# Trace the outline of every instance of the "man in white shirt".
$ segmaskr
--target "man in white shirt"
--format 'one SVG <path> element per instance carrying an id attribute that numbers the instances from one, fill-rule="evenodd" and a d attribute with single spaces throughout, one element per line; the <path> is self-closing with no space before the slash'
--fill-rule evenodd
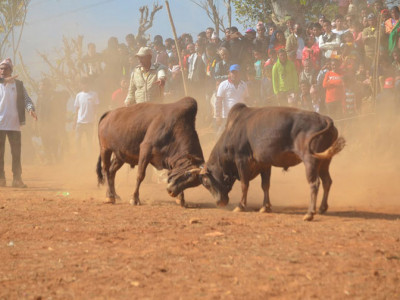
<path id="1" fill-rule="evenodd" d="M 23 85 L 22 81 L 15 80 L 16 76 L 11 77 L 13 70 L 13 65 L 11 59 L 8 58 L 0 62 L 0 187 L 6 186 L 6 181 L 4 169 L 4 164 L 5 142 L 7 136 L 10 144 L 12 160 L 12 166 L 13 178 L 12 187 L 26 188 L 26 186 L 23 182 L 21 177 L 22 173 L 21 158 L 21 125 L 25 124 L 25 110 L 27 110 L 34 119 L 37 120 L 34 106 Z"/>
<path id="2" fill-rule="evenodd" d="M 91 145 L 92 141 L 93 141 L 94 127 L 97 115 L 97 111 L 99 103 L 99 99 L 97 93 L 91 90 L 90 89 L 90 84 L 89 79 L 85 77 L 81 79 L 82 91 L 78 93 L 75 100 L 74 107 L 76 110 L 76 116 L 74 126 L 76 130 L 76 139 L 78 151 L 81 151 L 81 140 L 83 135 L 86 135 L 88 145 Z"/>
<path id="3" fill-rule="evenodd" d="M 332 32 L 332 26 L 330 21 L 328 20 L 324 20 L 323 23 L 323 29 L 325 33 L 324 34 L 319 36 L 319 47 L 322 53 L 322 60 L 321 65 L 322 65 L 327 61 L 328 61 L 336 55 L 340 48 L 341 43 L 340 38 L 340 36 Z"/>
<path id="4" fill-rule="evenodd" d="M 219 86 L 217 92 L 216 106 L 215 110 L 216 118 L 216 123 L 217 127 L 219 127 L 226 122 L 227 117 L 230 110 L 235 104 L 240 103 L 245 103 L 248 101 L 249 95 L 247 84 L 241 80 L 240 71 L 240 66 L 237 64 L 235 64 L 230 66 L 228 77 L 228 79 L 222 82 Z"/>

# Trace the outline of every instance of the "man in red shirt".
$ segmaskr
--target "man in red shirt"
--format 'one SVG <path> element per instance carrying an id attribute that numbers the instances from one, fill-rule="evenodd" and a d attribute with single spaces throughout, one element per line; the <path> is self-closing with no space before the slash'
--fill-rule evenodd
<path id="1" fill-rule="evenodd" d="M 128 92 L 129 86 L 129 82 L 127 78 L 123 77 L 120 82 L 120 88 L 114 91 L 112 95 L 111 104 L 111 108 L 114 109 L 116 108 L 125 106 L 124 103 L 124 99 L 125 101 Z"/>
<path id="2" fill-rule="evenodd" d="M 339 70 L 339 66 L 340 62 L 336 59 L 332 59 L 330 65 L 331 69 L 326 74 L 323 82 L 323 86 L 326 91 L 326 96 L 325 100 L 328 113 L 328 115 L 334 119 L 339 119 L 342 115 L 342 106 L 345 100 L 345 90 L 344 86 L 343 77 Z"/>

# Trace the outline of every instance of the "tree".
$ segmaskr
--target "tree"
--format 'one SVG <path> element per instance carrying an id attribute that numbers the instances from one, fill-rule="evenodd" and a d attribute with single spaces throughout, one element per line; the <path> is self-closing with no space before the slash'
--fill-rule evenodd
<path id="1" fill-rule="evenodd" d="M 12 55 L 13 61 L 15 63 L 23 31 L 28 9 L 28 6 L 31 0 L 0 0 L 0 34 L 1 38 L 0 47 L 0 57 L 4 57 L 6 55 Z"/>
<path id="2" fill-rule="evenodd" d="M 289 16 L 293 17 L 301 23 L 301 20 L 308 21 L 317 21 L 318 15 L 323 14 L 330 18 L 331 18 L 337 13 L 337 4 L 333 3 L 329 0 L 245 0 L 247 1 L 239 0 L 233 0 L 233 4 L 236 12 L 238 22 L 247 26 L 249 26 L 260 21 L 268 22 L 272 21 L 278 24 L 283 23 L 286 17 Z"/>
<path id="3" fill-rule="evenodd" d="M 83 75 L 82 62 L 82 55 L 83 36 L 80 35 L 75 39 L 63 37 L 63 48 L 56 51 L 60 56 L 53 60 L 50 59 L 48 55 L 40 52 L 37 52 L 40 56 L 49 67 L 49 73 L 44 75 L 66 89 L 70 94 L 72 96 L 76 95 L 79 90 L 79 81 Z"/>
<path id="4" fill-rule="evenodd" d="M 140 19 L 138 30 L 137 37 L 143 37 L 145 32 L 152 27 L 155 14 L 160 10 L 164 7 L 163 6 L 155 3 L 153 3 L 153 9 L 149 16 L 149 10 L 148 6 L 143 6 L 139 8 L 140 14 L 141 14 Z"/>
<path id="5" fill-rule="evenodd" d="M 215 31 L 217 32 L 222 31 L 224 32 L 226 27 L 225 28 L 224 16 L 222 15 L 217 7 L 216 2 L 215 0 L 207 0 L 199 1 L 191 0 L 192 2 L 202 8 L 206 13 L 209 19 L 213 22 Z M 231 18 L 232 14 L 231 5 L 231 0 L 223 0 L 224 6 L 226 7 L 228 20 L 228 27 L 231 27 Z"/>

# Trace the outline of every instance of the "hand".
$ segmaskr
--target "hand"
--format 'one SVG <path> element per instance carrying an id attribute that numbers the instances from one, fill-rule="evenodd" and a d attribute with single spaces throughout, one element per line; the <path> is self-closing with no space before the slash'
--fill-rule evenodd
<path id="1" fill-rule="evenodd" d="M 164 87 L 165 85 L 165 79 L 162 78 L 162 79 L 157 80 L 156 83 L 157 84 L 161 87 Z"/>
<path id="2" fill-rule="evenodd" d="M 9 76 L 11 77 L 4 78 L 4 83 L 13 83 L 14 81 L 18 76 L 19 75 L 15 75 L 13 76 Z"/>
<path id="3" fill-rule="evenodd" d="M 30 109 L 29 113 L 36 122 L 38 119 L 36 114 L 35 111 L 31 110 Z"/>

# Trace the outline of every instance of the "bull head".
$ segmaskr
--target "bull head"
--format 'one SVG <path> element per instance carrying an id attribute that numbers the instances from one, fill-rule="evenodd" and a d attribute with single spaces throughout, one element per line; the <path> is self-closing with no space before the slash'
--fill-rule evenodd
<path id="1" fill-rule="evenodd" d="M 197 186 L 201 184 L 200 176 L 201 168 L 192 168 L 192 169 L 180 171 L 181 172 L 174 172 L 172 171 L 168 178 L 168 182 L 167 191 L 172 197 L 176 197 L 186 189 L 188 188 Z"/>
<path id="2" fill-rule="evenodd" d="M 217 206 L 226 206 L 229 202 L 229 198 L 228 194 L 232 187 L 234 181 L 230 180 L 229 181 L 230 177 L 222 173 L 220 175 L 216 168 L 213 172 L 209 167 L 205 166 L 200 173 L 201 182 L 204 187 L 210 192 L 217 201 Z"/>

